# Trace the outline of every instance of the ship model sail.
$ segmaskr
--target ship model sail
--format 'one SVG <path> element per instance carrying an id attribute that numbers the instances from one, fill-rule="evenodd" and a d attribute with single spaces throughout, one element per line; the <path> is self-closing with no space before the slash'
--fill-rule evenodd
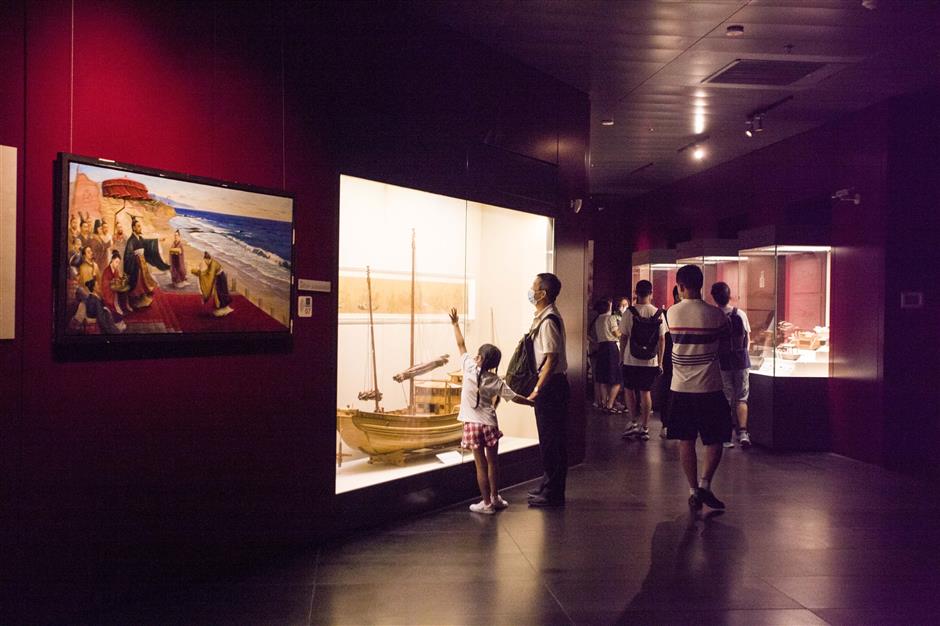
<path id="1" fill-rule="evenodd" d="M 395 382 L 408 384 L 408 406 L 402 409 L 386 410 L 380 405 L 383 396 L 378 387 L 372 296 L 371 269 L 366 267 L 366 280 L 368 300 L 372 388 L 358 393 L 359 400 L 375 402 L 373 411 L 350 408 L 337 410 L 337 428 L 343 442 L 348 446 L 368 454 L 370 463 L 380 462 L 402 464 L 410 457 L 456 448 L 462 436 L 462 423 L 457 420 L 460 398 L 460 385 L 451 381 L 437 380 L 420 380 L 416 378 L 447 364 L 449 356 L 445 354 L 429 362 L 415 364 L 415 239 L 412 231 L 412 252 L 409 367 L 392 377 Z"/>

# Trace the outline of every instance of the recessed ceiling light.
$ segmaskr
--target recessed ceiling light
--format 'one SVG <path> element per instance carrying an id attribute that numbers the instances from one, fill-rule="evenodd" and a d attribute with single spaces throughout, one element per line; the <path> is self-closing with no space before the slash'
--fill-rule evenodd
<path id="1" fill-rule="evenodd" d="M 615 122 L 614 121 L 613 119 L 604 119 L 601 121 L 601 125 L 606 126 L 613 126 Z"/>
<path id="2" fill-rule="evenodd" d="M 737 37 L 743 35 L 745 29 L 743 25 L 739 24 L 729 25 L 726 29 L 726 36 L 731 37 Z"/>
<path id="3" fill-rule="evenodd" d="M 696 146 L 693 150 L 692 155 L 693 159 L 698 160 L 703 160 L 706 155 L 705 149 L 700 146 Z"/>

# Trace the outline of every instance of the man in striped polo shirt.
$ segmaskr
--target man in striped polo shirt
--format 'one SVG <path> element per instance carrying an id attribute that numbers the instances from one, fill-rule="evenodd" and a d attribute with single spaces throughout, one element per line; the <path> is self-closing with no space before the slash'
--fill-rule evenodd
<path id="1" fill-rule="evenodd" d="M 732 428 L 728 404 L 724 396 L 718 356 L 719 350 L 728 350 L 730 331 L 728 320 L 721 310 L 704 302 L 702 298 L 703 275 L 701 269 L 693 265 L 686 265 L 679 269 L 676 276 L 681 301 L 669 309 L 669 322 L 673 343 L 672 357 L 673 369 L 669 415 L 668 438 L 679 440 L 680 460 L 690 488 L 689 507 L 695 515 L 705 506 L 722 511 L 726 506 L 711 492 L 711 483 L 721 460 L 723 443 L 730 440 Z M 700 436 L 705 449 L 704 471 L 699 479 L 696 440 Z"/>

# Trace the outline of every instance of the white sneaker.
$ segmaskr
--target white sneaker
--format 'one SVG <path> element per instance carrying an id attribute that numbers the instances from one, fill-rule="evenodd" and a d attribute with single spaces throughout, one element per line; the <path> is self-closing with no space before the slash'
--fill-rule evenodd
<path id="1" fill-rule="evenodd" d="M 483 514 L 487 515 L 491 515 L 495 514 L 496 510 L 493 505 L 487 505 L 482 501 L 479 502 L 468 507 L 471 512 Z"/>
<path id="2" fill-rule="evenodd" d="M 733 440 L 725 442 L 722 444 L 724 448 L 734 448 L 735 444 Z"/>
<path id="3" fill-rule="evenodd" d="M 739 434 L 739 442 L 742 447 L 746 448 L 750 447 L 752 443 L 749 434 L 747 430 L 742 430 Z"/>
<path id="4" fill-rule="evenodd" d="M 502 510 L 509 507 L 509 503 L 502 496 L 498 496 L 492 503 L 493 508 L 497 510 Z"/>
<path id="5" fill-rule="evenodd" d="M 639 430 L 639 426 L 637 422 L 633 421 L 635 422 L 631 422 L 623 432 L 621 436 L 623 438 L 627 438 L 635 436 Z"/>
<path id="6" fill-rule="evenodd" d="M 649 430 L 647 427 L 642 429 L 638 429 L 636 433 L 637 438 L 642 441 L 647 441 L 650 439 Z"/>

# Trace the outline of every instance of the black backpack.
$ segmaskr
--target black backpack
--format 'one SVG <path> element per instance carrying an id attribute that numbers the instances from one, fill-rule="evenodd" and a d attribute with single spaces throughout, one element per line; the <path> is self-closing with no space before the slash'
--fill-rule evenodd
<path id="1" fill-rule="evenodd" d="M 641 316 L 636 308 L 631 306 L 629 310 L 633 317 L 632 326 L 629 339 L 630 355 L 639 360 L 647 361 L 657 356 L 657 348 L 662 320 L 663 310 L 659 308 L 653 317 L 646 318 Z"/>
<path id="2" fill-rule="evenodd" d="M 559 317 L 550 314 L 540 321 L 536 328 L 525 334 L 519 342 L 509 362 L 505 379 L 508 386 L 516 393 L 526 397 L 530 395 L 538 382 L 539 372 L 544 362 L 536 365 L 535 361 L 534 340 L 544 322 L 552 318 L 556 324 L 560 323 Z"/>
<path id="3" fill-rule="evenodd" d="M 731 312 L 727 314 L 730 324 L 730 350 L 726 353 L 723 351 L 719 351 L 719 360 L 720 368 L 725 371 L 734 370 L 749 369 L 751 365 L 748 350 L 748 333 L 745 331 L 742 318 L 737 313 L 737 308 L 733 308 Z"/>

